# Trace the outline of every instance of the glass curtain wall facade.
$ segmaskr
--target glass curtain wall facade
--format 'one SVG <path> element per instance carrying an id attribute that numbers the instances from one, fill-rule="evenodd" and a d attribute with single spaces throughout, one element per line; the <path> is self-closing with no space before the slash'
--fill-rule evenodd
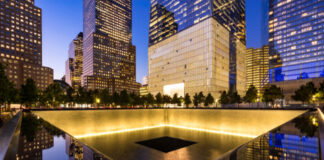
<path id="1" fill-rule="evenodd" d="M 135 75 L 136 77 L 135 68 L 136 64 L 135 59 L 135 47 L 132 43 L 132 0 L 84 0 L 84 27 L 83 48 L 84 52 L 83 63 L 83 68 L 82 85 L 89 89 L 103 89 L 107 88 L 111 92 L 118 92 L 125 89 L 131 92 L 138 92 L 139 86 L 136 82 Z"/>
<path id="2" fill-rule="evenodd" d="M 81 31 L 76 38 L 70 43 L 68 55 L 68 59 L 66 62 L 66 67 L 65 82 L 69 84 L 72 87 L 76 89 L 81 86 L 81 81 L 83 61 L 83 34 Z"/>
<path id="3" fill-rule="evenodd" d="M 257 49 L 251 48 L 247 49 L 246 56 L 246 83 L 247 88 L 251 85 L 255 86 L 257 88 L 258 92 L 258 97 L 260 97 L 261 96 L 263 92 L 263 88 L 269 83 L 269 77 L 268 79 L 269 71 L 269 46 L 265 46 L 261 48 L 255 48 Z"/>
<path id="4" fill-rule="evenodd" d="M 290 80 L 305 79 L 311 78 L 324 77 L 324 21 L 324 0 L 270 0 L 269 5 L 269 36 L 270 58 L 270 82 L 277 82 Z"/>
<path id="5" fill-rule="evenodd" d="M 151 8 L 149 32 L 149 47 L 157 44 L 170 37 L 211 17 L 215 19 L 220 25 L 228 30 L 230 39 L 229 44 L 229 59 L 230 63 L 229 68 L 229 75 L 228 77 L 230 86 L 234 86 L 235 89 L 243 93 L 245 89 L 245 60 L 240 59 L 245 57 L 245 43 L 246 39 L 245 28 L 245 0 L 199 0 L 195 1 L 189 0 L 151 0 Z M 220 36 L 216 34 L 215 36 Z"/>
<path id="6" fill-rule="evenodd" d="M 34 0 L 26 0 L 22 1 L 12 0 L 0 0 L 0 63 L 4 64 L 8 78 L 19 88 L 28 78 L 32 78 L 35 81 L 38 88 L 44 89 L 53 82 L 53 70 L 50 68 L 42 66 L 42 14 L 41 9 L 34 5 Z"/>

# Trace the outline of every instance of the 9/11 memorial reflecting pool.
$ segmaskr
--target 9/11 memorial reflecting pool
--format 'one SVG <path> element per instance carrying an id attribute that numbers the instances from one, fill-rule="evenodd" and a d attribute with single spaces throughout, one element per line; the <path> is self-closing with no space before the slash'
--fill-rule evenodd
<path id="1" fill-rule="evenodd" d="M 25 113 L 22 124 L 22 129 L 18 148 L 29 145 L 23 143 L 39 144 L 38 153 L 45 159 L 50 159 L 51 155 L 63 159 L 158 159 L 242 159 L 274 159 L 278 158 L 293 159 L 305 158 L 320 159 L 318 121 L 317 111 L 271 110 L 190 109 L 123 109 L 121 110 L 55 111 L 36 111 L 31 114 Z M 31 132 L 35 135 L 34 139 L 26 136 L 26 127 L 33 124 L 27 124 L 26 117 L 35 121 L 28 121 L 39 125 L 37 131 Z M 28 148 L 20 149 L 20 158 L 25 152 L 31 152 Z"/>

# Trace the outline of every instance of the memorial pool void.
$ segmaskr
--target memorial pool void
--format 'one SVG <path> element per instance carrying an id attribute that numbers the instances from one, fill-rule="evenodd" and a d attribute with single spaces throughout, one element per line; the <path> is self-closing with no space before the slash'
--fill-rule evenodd
<path id="1" fill-rule="evenodd" d="M 120 109 L 118 110 L 94 110 L 60 111 L 34 111 L 33 113 L 53 125 L 77 139 L 81 142 L 98 151 L 111 159 L 214 159 L 220 157 L 225 153 L 236 148 L 265 133 L 307 112 L 306 110 L 256 110 L 234 109 Z"/>

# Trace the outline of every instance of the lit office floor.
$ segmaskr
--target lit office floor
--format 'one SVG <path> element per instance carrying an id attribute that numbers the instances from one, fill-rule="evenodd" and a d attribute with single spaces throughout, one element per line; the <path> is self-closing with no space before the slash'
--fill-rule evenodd
<path id="1" fill-rule="evenodd" d="M 201 159 L 199 160 L 208 159 L 214 159 L 235 148 L 251 140 L 251 138 L 211 133 L 206 132 L 175 128 L 173 127 L 162 127 L 158 128 L 148 129 L 142 130 L 96 136 L 91 136 L 82 138 L 78 138 L 80 141 L 97 150 L 109 157 L 113 159 L 149 159 L 154 160 L 181 159 L 191 160 Z"/>

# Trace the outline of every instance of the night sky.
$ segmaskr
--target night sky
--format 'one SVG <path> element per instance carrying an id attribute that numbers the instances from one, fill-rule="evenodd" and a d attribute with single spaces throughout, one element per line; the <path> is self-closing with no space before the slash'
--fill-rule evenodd
<path id="1" fill-rule="evenodd" d="M 65 72 L 65 61 L 67 60 L 69 44 L 77 35 L 77 34 L 83 30 L 83 25 L 82 0 L 35 0 L 36 5 L 42 9 L 43 37 L 43 65 L 48 66 L 54 69 L 54 79 L 61 79 Z M 147 59 L 148 37 L 149 20 L 150 0 L 133 0 L 133 43 L 136 47 L 137 58 L 136 63 L 136 76 L 138 82 L 140 82 L 143 76 L 147 75 Z M 246 0 L 246 12 L 247 34 L 247 48 L 254 47 L 262 47 L 261 36 L 262 0 Z"/>

